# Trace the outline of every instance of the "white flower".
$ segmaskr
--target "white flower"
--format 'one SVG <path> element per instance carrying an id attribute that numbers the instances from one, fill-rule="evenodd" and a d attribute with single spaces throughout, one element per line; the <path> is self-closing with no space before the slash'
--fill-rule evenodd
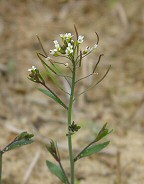
<path id="1" fill-rule="evenodd" d="M 83 52 L 83 54 L 85 54 L 90 53 L 93 49 L 94 48 L 90 48 L 88 45 Z"/>
<path id="2" fill-rule="evenodd" d="M 95 72 L 92 74 L 99 75 L 98 72 Z"/>
<path id="3" fill-rule="evenodd" d="M 59 50 L 60 50 L 60 46 L 57 40 L 52 41 L 54 42 L 55 46 L 56 49 Z"/>
<path id="4" fill-rule="evenodd" d="M 91 49 L 88 45 L 85 50 L 86 53 L 91 51 Z"/>
<path id="5" fill-rule="evenodd" d="M 80 35 L 78 37 L 78 42 L 79 44 L 83 42 L 84 40 L 84 36 Z"/>
<path id="6" fill-rule="evenodd" d="M 66 52 L 66 54 L 70 54 L 73 53 L 73 49 L 71 49 L 67 47 Z"/>
<path id="7" fill-rule="evenodd" d="M 90 47 L 90 51 L 94 51 L 98 46 L 98 44 L 95 44 L 91 49 Z"/>
<path id="8" fill-rule="evenodd" d="M 57 52 L 57 49 L 52 49 L 54 50 L 50 50 L 50 54 L 53 55 Z"/>
<path id="9" fill-rule="evenodd" d="M 66 33 L 65 35 L 66 39 L 70 39 L 74 36 L 70 33 Z"/>
<path id="10" fill-rule="evenodd" d="M 70 43 L 68 43 L 68 47 L 71 48 L 73 48 L 73 45 Z"/>
<path id="11" fill-rule="evenodd" d="M 68 68 L 69 64 L 67 63 L 65 63 L 65 67 Z"/>
<path id="12" fill-rule="evenodd" d="M 66 33 L 64 34 L 60 34 L 60 37 L 64 39 L 70 39 L 74 36 L 70 33 Z"/>
<path id="13" fill-rule="evenodd" d="M 91 52 L 95 50 L 98 46 L 98 44 L 95 44 L 94 46 L 90 48 L 88 45 L 83 52 L 83 54 L 86 54 Z"/>
<path id="14" fill-rule="evenodd" d="M 63 38 L 64 38 L 64 34 L 60 34 L 60 37 Z"/>
<path id="15" fill-rule="evenodd" d="M 37 69 L 35 66 L 33 66 L 29 69 L 28 70 L 29 72 L 34 71 Z"/>
<path id="16" fill-rule="evenodd" d="M 48 57 L 44 59 L 47 61 L 53 62 L 53 61 L 51 57 Z"/>
<path id="17" fill-rule="evenodd" d="M 48 61 L 52 58 L 49 57 L 46 57 L 45 60 Z"/>
<path id="18" fill-rule="evenodd" d="M 68 43 L 68 47 L 66 49 L 66 54 L 74 53 L 73 52 L 73 45 L 70 43 Z"/>
<path id="19" fill-rule="evenodd" d="M 55 45 L 59 43 L 57 42 L 59 41 L 55 40 L 53 41 Z"/>
<path id="20" fill-rule="evenodd" d="M 98 46 L 98 44 L 95 44 L 93 47 L 95 50 Z"/>

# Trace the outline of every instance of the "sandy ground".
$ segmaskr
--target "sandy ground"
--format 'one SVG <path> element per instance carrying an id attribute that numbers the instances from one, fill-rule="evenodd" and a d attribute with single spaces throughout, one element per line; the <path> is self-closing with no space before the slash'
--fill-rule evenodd
<path id="1" fill-rule="evenodd" d="M 100 43 L 96 53 L 88 57 L 84 62 L 84 68 L 81 72 L 82 75 L 91 71 L 93 64 L 98 58 L 99 54 L 105 53 L 98 70 L 98 78 L 103 74 L 107 67 L 111 64 L 112 68 L 105 80 L 98 86 L 79 99 L 75 105 L 74 118 L 82 127 L 78 134 L 73 137 L 74 141 L 74 148 L 76 152 L 93 139 L 98 129 L 107 121 L 110 128 L 115 129 L 110 136 L 111 144 L 101 154 L 92 156 L 77 162 L 76 167 L 76 177 L 79 184 L 144 184 L 144 140 L 144 117 L 143 119 L 144 109 L 144 46 L 143 42 L 144 38 L 144 0 L 135 1 L 133 0 L 114 1 L 108 0 L 94 0 L 64 1 L 38 0 L 34 1 L 28 0 L 19 1 L 13 0 L 9 1 L 1 0 L 0 4 L 0 96 L 0 147 L 4 147 L 7 143 L 15 137 L 20 130 L 26 130 L 30 132 L 34 132 L 36 136 L 36 140 L 34 144 L 10 152 L 5 155 L 3 159 L 3 184 L 39 184 L 43 183 L 54 184 L 60 184 L 59 180 L 52 175 L 48 170 L 45 163 L 46 159 L 53 160 L 46 150 L 45 144 L 50 138 L 58 141 L 63 162 L 65 168 L 69 171 L 69 164 L 67 152 L 66 127 L 66 122 L 65 111 L 51 100 L 39 92 L 35 88 L 37 85 L 30 82 L 27 78 L 28 74 L 27 70 L 32 65 L 36 65 L 44 74 L 44 71 L 36 55 L 35 51 L 40 51 L 40 47 L 35 35 L 38 34 L 41 38 L 47 52 L 53 47 L 52 41 L 58 38 L 59 33 L 74 32 L 73 25 L 76 23 L 79 33 L 85 36 L 85 43 L 82 47 L 95 44 L 95 30 L 99 33 L 100 39 Z M 26 183 L 25 181 L 25 175 L 34 157 L 37 161 Z M 91 78 L 79 86 L 78 90 L 83 90 L 93 79 Z M 63 99 L 67 102 L 67 96 L 56 90 Z M 53 89 L 55 88 L 49 79 L 46 80 Z M 118 181 L 120 175 L 121 182 Z M 120 158 L 117 156 L 120 152 Z M 65 85 L 64 81 L 60 82 Z"/>

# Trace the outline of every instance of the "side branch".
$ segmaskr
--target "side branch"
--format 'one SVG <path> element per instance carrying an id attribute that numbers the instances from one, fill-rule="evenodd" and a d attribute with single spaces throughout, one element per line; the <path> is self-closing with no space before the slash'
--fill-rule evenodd
<path id="1" fill-rule="evenodd" d="M 95 32 L 95 33 L 97 37 L 97 46 L 99 43 L 99 36 L 97 32 Z"/>
<path id="2" fill-rule="evenodd" d="M 99 57 L 97 62 L 93 70 L 93 74 L 94 74 L 100 61 L 102 56 L 105 54 L 101 54 Z"/>
<path id="3" fill-rule="evenodd" d="M 82 80 L 87 78 L 94 74 L 95 74 L 95 72 L 99 63 L 101 58 L 103 55 L 102 53 L 99 57 L 97 62 L 94 68 L 92 73 L 88 75 L 77 80 L 76 83 L 77 83 Z"/>
<path id="4" fill-rule="evenodd" d="M 74 99 L 74 101 L 80 96 L 88 91 L 92 88 L 94 87 L 104 80 L 104 79 L 107 75 L 111 67 L 111 65 L 110 65 L 106 72 L 100 80 L 94 84 L 90 86 L 84 91 L 77 95 Z"/>
<path id="5" fill-rule="evenodd" d="M 47 58 L 48 56 L 44 48 L 40 39 L 38 35 L 36 35 L 40 45 L 42 50 L 43 50 L 44 53 Z"/>
<path id="6" fill-rule="evenodd" d="M 78 39 L 78 32 L 75 24 L 74 23 L 74 27 L 76 35 L 77 41 Z"/>

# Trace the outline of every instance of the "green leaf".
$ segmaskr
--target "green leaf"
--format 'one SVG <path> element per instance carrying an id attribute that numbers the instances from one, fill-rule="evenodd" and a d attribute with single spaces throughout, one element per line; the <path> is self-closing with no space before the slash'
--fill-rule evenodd
<path id="1" fill-rule="evenodd" d="M 100 140 L 104 137 L 111 133 L 113 130 L 108 131 L 110 130 L 106 127 L 107 125 L 107 123 L 105 123 L 101 130 L 99 132 L 96 138 L 96 142 Z"/>
<path id="2" fill-rule="evenodd" d="M 28 134 L 26 131 L 21 133 L 15 138 L 15 141 L 18 141 L 23 139 L 28 140 L 32 138 L 33 137 L 35 136 L 32 134 Z"/>
<path id="3" fill-rule="evenodd" d="M 33 141 L 31 138 L 35 135 L 31 134 L 28 134 L 27 132 L 23 132 L 17 136 L 12 142 L 5 147 L 2 151 L 4 153 L 11 150 L 24 146 L 32 143 Z"/>
<path id="4" fill-rule="evenodd" d="M 60 159 L 59 153 L 57 145 L 57 143 L 56 143 L 52 140 L 51 139 L 50 144 L 46 145 L 46 147 L 49 153 L 53 156 L 56 161 L 59 161 Z"/>
<path id="5" fill-rule="evenodd" d="M 14 142 L 9 146 L 8 146 L 6 151 L 9 151 L 13 149 L 18 148 L 25 145 L 30 144 L 34 141 L 32 140 L 22 140 Z"/>
<path id="6" fill-rule="evenodd" d="M 62 100 L 49 91 L 41 88 L 36 88 L 43 93 L 51 98 L 62 106 L 66 109 L 68 109 L 68 108 L 62 101 Z"/>
<path id="7" fill-rule="evenodd" d="M 62 170 L 61 170 L 60 166 L 58 166 L 51 162 L 47 160 L 46 162 L 47 166 L 52 174 L 56 175 L 63 183 L 66 183 L 66 179 L 64 175 Z"/>
<path id="8" fill-rule="evenodd" d="M 105 142 L 101 144 L 94 145 L 90 147 L 83 151 L 79 157 L 78 156 L 77 160 L 84 157 L 89 156 L 95 153 L 98 153 L 99 152 L 107 146 L 110 142 L 111 141 L 106 141 L 108 142 Z"/>
<path id="9" fill-rule="evenodd" d="M 63 89 L 57 80 L 53 75 L 52 72 L 55 74 L 57 74 L 57 72 L 52 68 L 48 65 L 47 64 L 42 58 L 40 54 L 38 52 L 37 55 L 45 69 L 47 73 L 47 74 L 58 87 L 62 90 L 63 90 Z"/>

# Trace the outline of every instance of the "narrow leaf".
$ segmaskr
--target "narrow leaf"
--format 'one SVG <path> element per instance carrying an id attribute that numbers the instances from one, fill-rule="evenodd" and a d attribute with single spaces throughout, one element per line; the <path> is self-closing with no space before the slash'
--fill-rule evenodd
<path id="1" fill-rule="evenodd" d="M 24 140 L 21 140 L 15 141 L 11 144 L 6 147 L 5 150 L 2 151 L 5 152 L 21 147 L 25 145 L 31 144 L 33 141 L 34 140 L 28 139 Z"/>
<path id="2" fill-rule="evenodd" d="M 51 173 L 55 175 L 64 183 L 66 183 L 66 179 L 64 175 L 62 170 L 61 170 L 60 166 L 58 166 L 51 162 L 47 160 L 46 162 L 47 166 Z"/>
<path id="3" fill-rule="evenodd" d="M 53 94 L 49 91 L 41 88 L 36 88 L 43 93 L 51 98 L 62 106 L 66 109 L 68 109 L 66 105 L 65 105 L 63 101 L 62 103 L 62 100 Z"/>
<path id="4" fill-rule="evenodd" d="M 4 153 L 13 149 L 15 149 L 21 147 L 25 145 L 30 144 L 33 142 L 33 139 L 30 139 L 35 136 L 32 134 L 30 134 L 26 132 L 23 132 L 21 133 L 9 144 L 1 151 Z"/>
<path id="5" fill-rule="evenodd" d="M 111 141 L 106 141 L 108 142 L 105 142 L 101 144 L 94 145 L 90 147 L 83 151 L 79 157 L 77 158 L 79 159 L 84 157 L 89 156 L 95 153 L 98 153 L 99 152 L 107 146 L 110 142 Z"/>
<path id="6" fill-rule="evenodd" d="M 45 69 L 46 66 L 51 72 L 52 72 L 56 74 L 56 72 L 48 65 L 46 63 L 41 56 L 41 54 L 39 53 L 37 53 L 38 58 L 39 58 L 42 63 Z"/>
<path id="7" fill-rule="evenodd" d="M 37 55 L 39 58 L 47 73 L 47 74 L 57 86 L 61 89 L 63 89 L 57 80 L 53 75 L 52 72 L 55 74 L 57 74 L 57 72 L 48 65 L 43 59 L 38 52 Z"/>
<path id="8" fill-rule="evenodd" d="M 28 134 L 26 131 L 21 133 L 15 138 L 15 141 L 18 141 L 23 139 L 27 140 L 32 138 L 33 137 L 35 136 L 32 134 Z"/>
<path id="9" fill-rule="evenodd" d="M 96 138 L 96 142 L 100 140 L 112 132 L 113 130 L 108 131 L 110 130 L 107 128 L 107 123 L 105 123 L 101 130 L 99 132 Z"/>
<path id="10" fill-rule="evenodd" d="M 56 74 L 54 75 L 59 75 L 63 76 L 64 77 L 62 73 L 64 72 L 61 72 L 61 75 L 60 73 L 57 68 L 56 68 L 54 64 L 50 63 L 52 64 L 52 67 L 51 67 L 45 62 L 41 56 L 40 52 L 39 54 L 38 52 L 37 55 L 39 58 L 41 62 L 47 73 L 47 74 L 56 85 L 58 88 L 64 92 L 65 92 L 65 91 L 62 86 L 63 85 L 60 85 L 59 81 L 57 79 L 52 73 Z"/>

